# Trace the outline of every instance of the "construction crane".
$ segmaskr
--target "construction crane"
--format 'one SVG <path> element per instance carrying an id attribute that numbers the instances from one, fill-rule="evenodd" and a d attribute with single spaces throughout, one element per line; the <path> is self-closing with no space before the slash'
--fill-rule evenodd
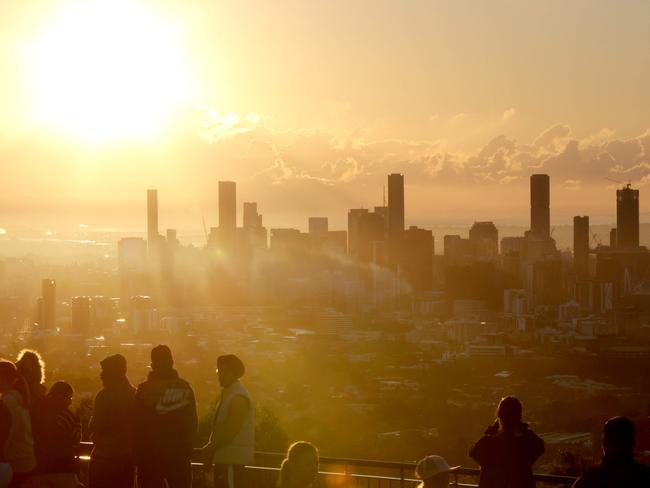
<path id="1" fill-rule="evenodd" d="M 600 239 L 596 233 L 592 233 L 592 240 L 596 246 L 597 247 L 603 246 L 602 245 L 602 243 Z"/>

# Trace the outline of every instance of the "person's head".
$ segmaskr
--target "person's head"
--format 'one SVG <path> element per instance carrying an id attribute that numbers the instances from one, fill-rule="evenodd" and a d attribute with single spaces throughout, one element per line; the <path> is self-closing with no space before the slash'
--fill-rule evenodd
<path id="1" fill-rule="evenodd" d="M 522 417 L 522 404 L 518 399 L 512 396 L 502 398 L 498 406 L 496 414 L 499 421 L 500 426 L 503 431 L 510 431 L 515 429 L 521 423 Z"/>
<path id="2" fill-rule="evenodd" d="M 171 370 L 173 367 L 173 359 L 171 351 L 169 347 L 165 345 L 158 345 L 152 349 L 151 354 L 151 367 L 153 371 L 165 372 Z"/>
<path id="3" fill-rule="evenodd" d="M 39 353 L 34 350 L 24 349 L 19 352 L 16 362 L 16 366 L 21 375 L 22 375 L 30 386 L 38 385 L 43 383 L 45 379 L 45 365 Z"/>
<path id="4" fill-rule="evenodd" d="M 24 377 L 20 374 L 15 364 L 8 360 L 0 359 L 0 393 L 5 393 L 11 390 L 15 390 L 21 395 L 24 406 L 29 406 L 30 398 L 29 391 Z"/>
<path id="5" fill-rule="evenodd" d="M 306 488 L 312 485 L 318 474 L 319 464 L 319 456 L 317 448 L 311 443 L 303 441 L 299 441 L 292 444 L 289 448 L 286 457 L 282 463 L 280 473 L 280 488 Z"/>
<path id="6" fill-rule="evenodd" d="M 109 386 L 126 378 L 127 366 L 127 360 L 120 354 L 114 354 L 116 355 L 109 356 L 100 362 L 101 369 L 100 376 L 103 386 Z"/>
<path id="7" fill-rule="evenodd" d="M 416 477 L 422 480 L 422 483 L 418 486 L 421 488 L 446 488 L 449 483 L 450 473 L 459 467 L 450 467 L 446 460 L 443 457 L 435 455 L 431 455 L 424 458 L 417 463 L 415 471 Z"/>
<path id="8" fill-rule="evenodd" d="M 217 371 L 219 382 L 222 387 L 227 387 L 243 376 L 245 372 L 245 368 L 243 362 L 235 355 L 229 354 L 231 355 L 222 355 L 217 358 Z"/>
<path id="9" fill-rule="evenodd" d="M 63 410 L 68 408 L 72 402 L 74 391 L 71 385 L 64 381 L 56 381 L 51 387 L 46 396 L 46 397 L 52 406 L 57 409 Z"/>
<path id="10" fill-rule="evenodd" d="M 634 448 L 636 441 L 636 436 L 635 427 L 632 421 L 625 417 L 615 417 L 608 420 L 605 424 L 602 435 L 602 447 L 605 455 L 612 455 L 631 454 Z"/>

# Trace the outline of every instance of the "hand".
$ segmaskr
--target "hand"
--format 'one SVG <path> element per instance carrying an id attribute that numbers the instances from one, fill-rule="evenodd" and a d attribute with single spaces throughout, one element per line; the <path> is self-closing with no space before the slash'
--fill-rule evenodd
<path id="1" fill-rule="evenodd" d="M 497 419 L 486 429 L 485 434 L 488 435 L 493 435 L 497 433 L 499 429 L 500 425 L 498 419 Z"/>

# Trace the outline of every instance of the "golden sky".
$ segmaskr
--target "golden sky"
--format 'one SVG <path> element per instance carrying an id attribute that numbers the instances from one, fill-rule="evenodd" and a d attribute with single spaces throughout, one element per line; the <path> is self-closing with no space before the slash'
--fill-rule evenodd
<path id="1" fill-rule="evenodd" d="M 550 172 L 553 186 L 553 219 L 565 223 L 575 214 L 587 214 L 604 221 L 612 221 L 614 184 L 603 178 L 630 180 L 642 188 L 641 211 L 645 211 L 643 192 L 650 166 L 650 123 L 648 119 L 650 66 L 650 2 L 585 0 L 565 1 L 362 0 L 300 1 L 102 1 L 9 0 L 0 2 L 0 154 L 5 188 L 0 196 L 0 223 L 51 218 L 65 222 L 95 222 L 117 226 L 120 219 L 138 220 L 146 187 L 157 187 L 171 226 L 203 213 L 216 226 L 216 179 L 237 179 L 241 200 L 257 200 L 269 225 L 304 225 L 309 215 L 326 215 L 343 226 L 346 208 L 380 204 L 384 176 L 393 170 L 406 173 L 408 221 L 470 221 L 525 222 L 528 211 L 526 184 L 530 172 Z"/>

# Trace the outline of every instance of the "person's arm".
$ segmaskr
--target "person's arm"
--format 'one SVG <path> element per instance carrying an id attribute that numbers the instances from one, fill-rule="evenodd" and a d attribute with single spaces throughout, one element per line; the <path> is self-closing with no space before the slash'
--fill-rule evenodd
<path id="1" fill-rule="evenodd" d="M 481 466 L 488 464 L 490 460 L 491 447 L 490 446 L 491 440 L 491 436 L 485 435 L 471 447 L 468 454 L 473 459 Z"/>
<path id="2" fill-rule="evenodd" d="M 209 457 L 218 449 L 230 443 L 240 431 L 248 414 L 249 408 L 252 408 L 248 399 L 242 395 L 237 395 L 232 399 L 225 423 L 215 427 L 208 443 L 203 449 L 204 453 Z"/>

